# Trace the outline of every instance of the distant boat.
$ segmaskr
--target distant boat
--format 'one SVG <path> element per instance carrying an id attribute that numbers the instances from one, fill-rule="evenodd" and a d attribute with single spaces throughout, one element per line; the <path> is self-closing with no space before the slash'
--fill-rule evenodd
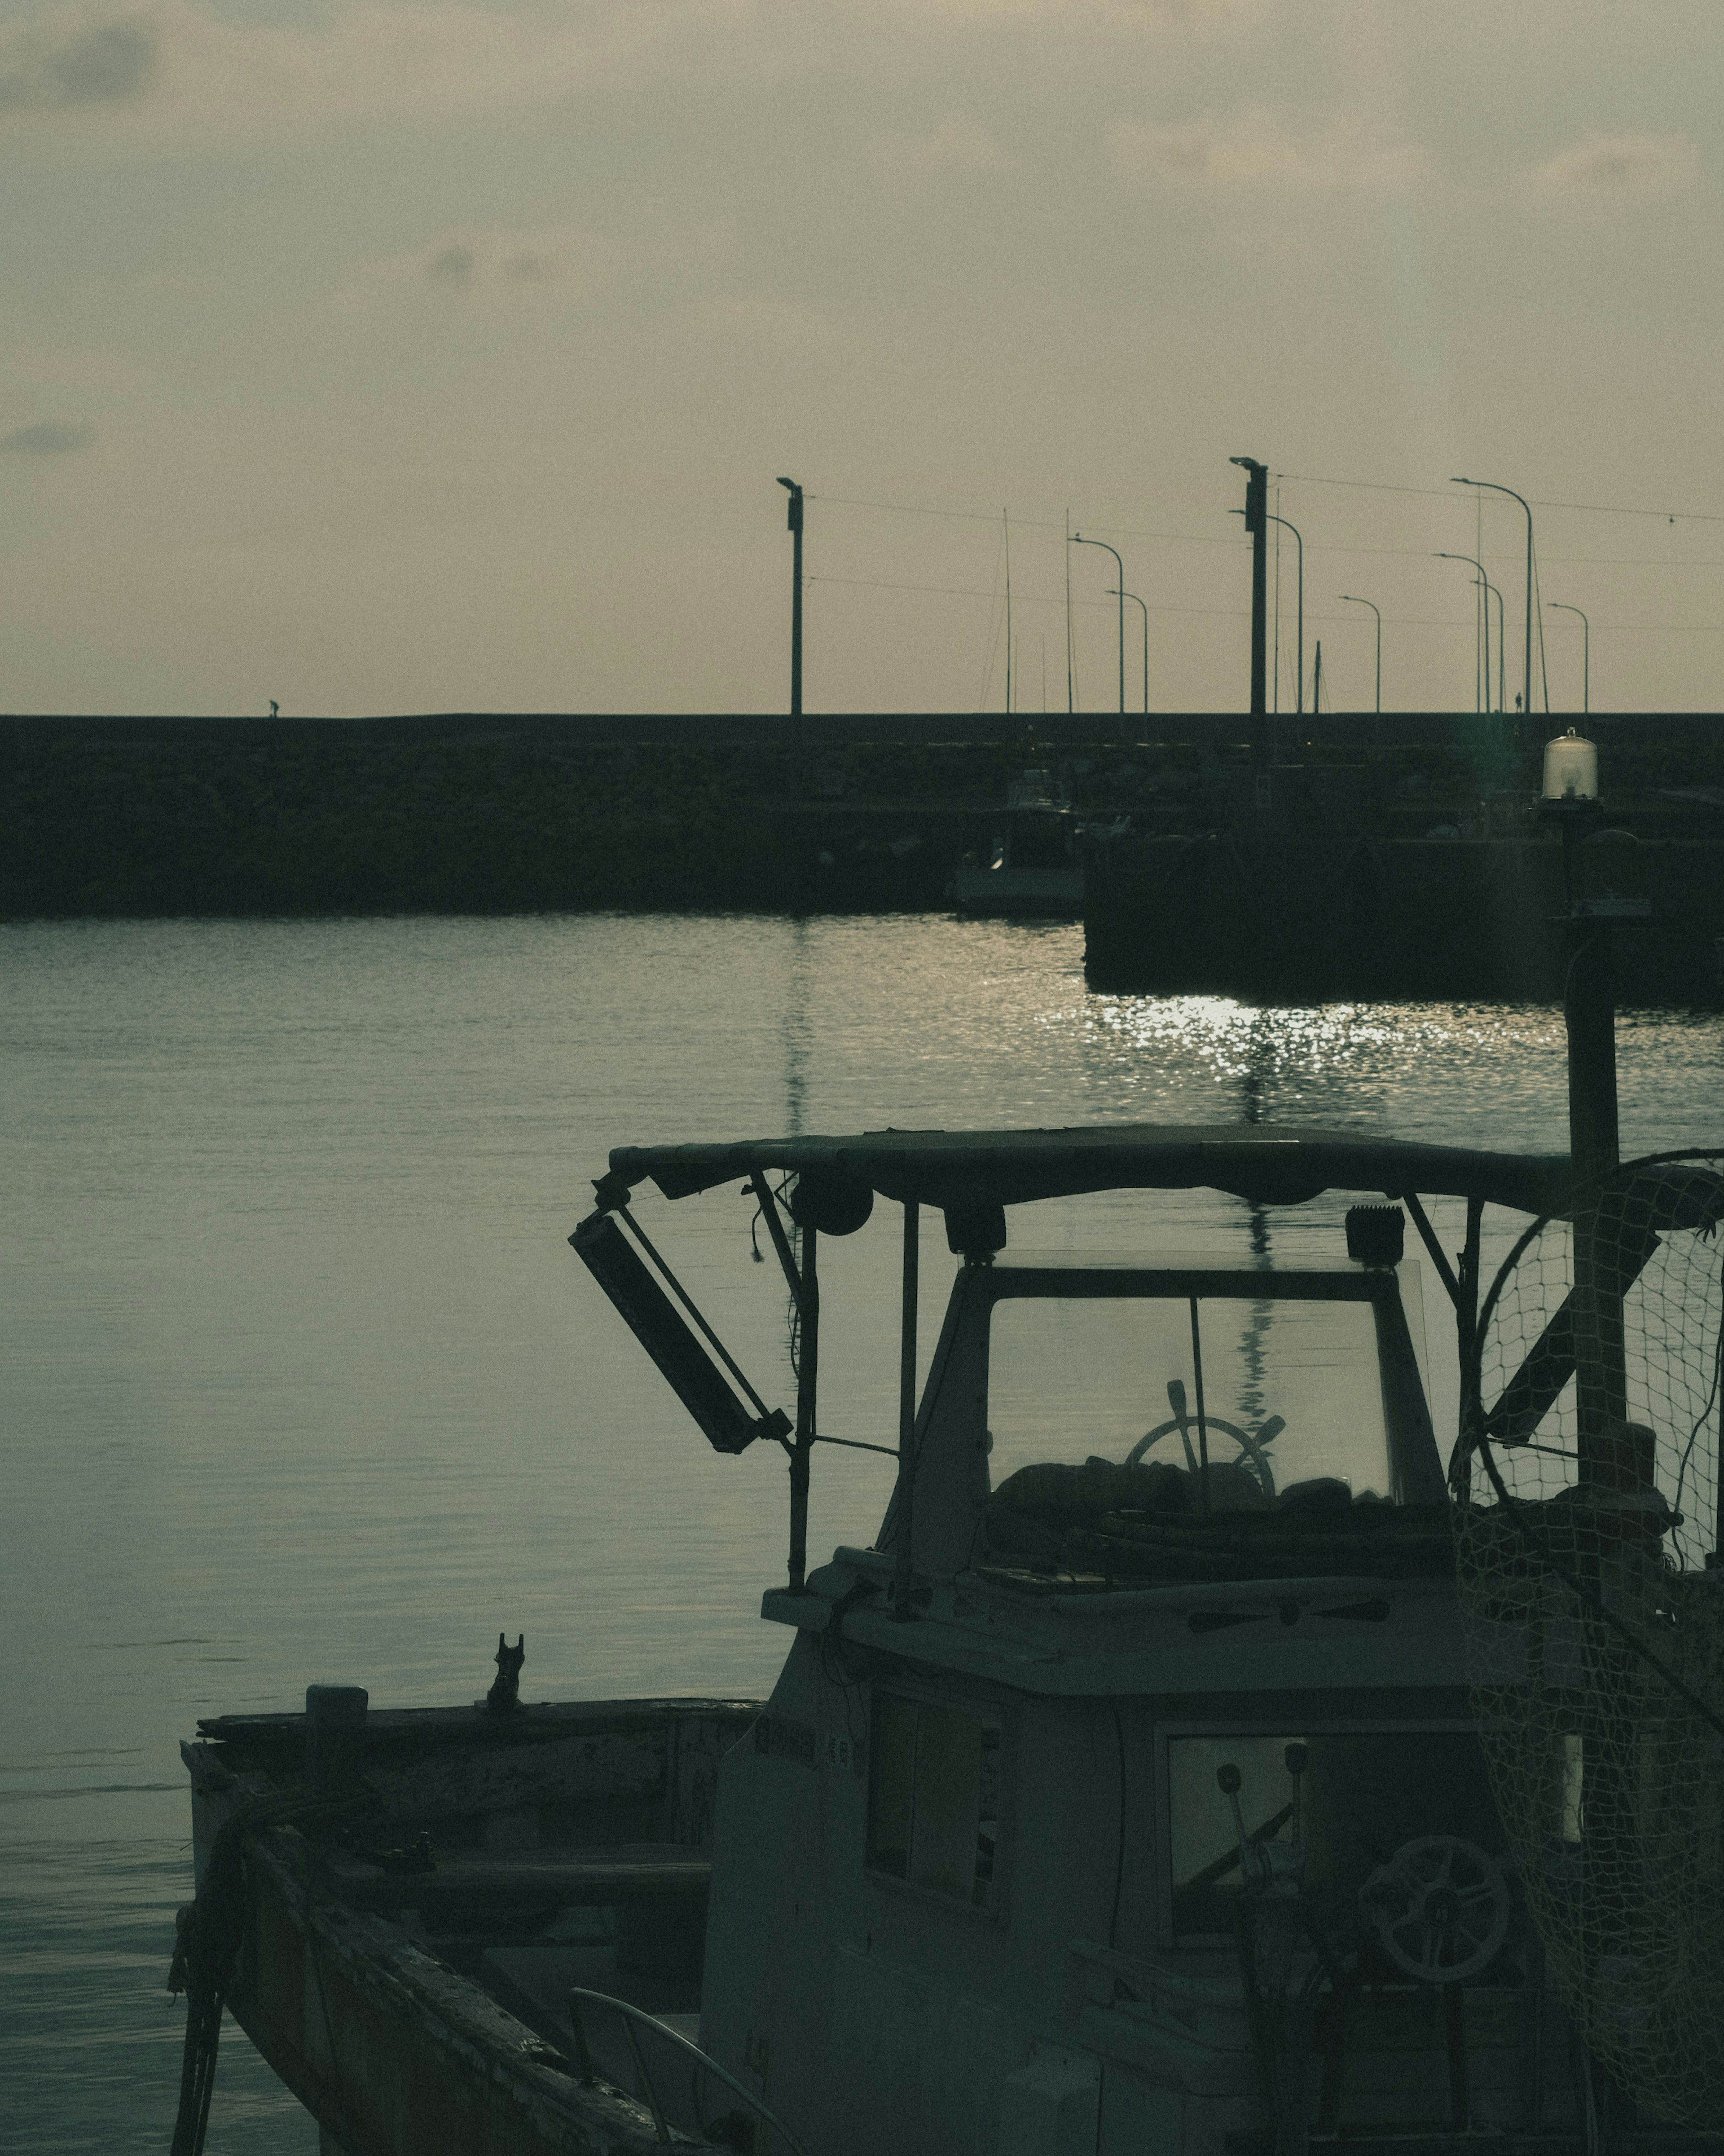
<path id="1" fill-rule="evenodd" d="M 949 894 L 959 911 L 977 915 L 1075 917 L 1082 915 L 1085 878 L 1076 850 L 1077 828 L 1068 796 L 1046 769 L 1028 769 L 1008 789 L 1005 820 L 985 867 L 970 861 L 953 872 Z"/>

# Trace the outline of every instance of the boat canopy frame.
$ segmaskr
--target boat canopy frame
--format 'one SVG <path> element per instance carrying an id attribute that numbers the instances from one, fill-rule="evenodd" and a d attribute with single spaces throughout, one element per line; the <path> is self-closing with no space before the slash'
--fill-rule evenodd
<path id="1" fill-rule="evenodd" d="M 723 1450 L 740 1450 L 754 1434 L 776 1438 L 788 1455 L 790 1490 L 789 1589 L 805 1589 L 810 1455 L 816 1442 L 844 1443 L 818 1431 L 818 1236 L 859 1229 L 880 1195 L 904 1209 L 899 1433 L 896 1447 L 868 1446 L 896 1460 L 897 1574 L 893 1600 L 900 1614 L 911 1614 L 911 1523 L 917 1462 L 917 1279 L 923 1205 L 944 1213 L 949 1248 L 968 1265 L 988 1265 L 1007 1242 L 1006 1206 L 1111 1191 L 1208 1188 L 1255 1204 L 1296 1206 L 1332 1189 L 1384 1196 L 1404 1204 L 1452 1301 L 1464 1353 L 1477 1309 L 1480 1221 L 1485 1203 L 1535 1215 L 1562 1213 L 1575 1181 L 1570 1155 L 1500 1152 L 1378 1137 L 1319 1127 L 1124 1124 L 1008 1131 L 910 1130 L 615 1148 L 595 1187 L 598 1211 L 569 1239 L 694 1411 L 670 1364 L 593 1260 L 601 1224 L 625 1223 L 747 1398 L 731 1415 L 741 1443 L 724 1443 L 700 1412 L 695 1417 Z M 800 1333 L 793 1436 L 787 1417 L 771 1416 L 633 1218 L 629 1199 L 648 1181 L 672 1201 L 738 1182 L 753 1191 L 797 1312 Z M 1426 1194 L 1466 1200 L 1466 1244 L 1452 1266 L 1420 1200 Z M 779 1209 L 787 1201 L 801 1236 L 793 1249 Z"/>

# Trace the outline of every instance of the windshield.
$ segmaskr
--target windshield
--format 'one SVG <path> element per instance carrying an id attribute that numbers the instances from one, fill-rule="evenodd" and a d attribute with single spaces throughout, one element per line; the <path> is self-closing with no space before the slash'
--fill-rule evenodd
<path id="1" fill-rule="evenodd" d="M 1249 1504 L 1254 1486 L 1265 1502 L 1297 1484 L 1328 1477 L 1345 1482 L 1353 1495 L 1389 1491 L 1388 1447 L 1373 1313 L 1369 1303 L 1265 1298 L 1250 1301 L 1219 1298 L 1003 1300 L 993 1312 L 988 1402 L 992 1488 L 1031 1463 L 1135 1460 L 1192 1471 L 1207 1460 Z"/>

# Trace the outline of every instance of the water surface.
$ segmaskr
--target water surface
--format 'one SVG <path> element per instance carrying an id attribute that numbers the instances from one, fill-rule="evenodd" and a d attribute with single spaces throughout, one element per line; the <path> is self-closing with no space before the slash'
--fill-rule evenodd
<path id="1" fill-rule="evenodd" d="M 175 1906 L 189 1893 L 188 1811 L 177 1746 L 202 1714 L 296 1707 L 310 1680 L 362 1682 L 381 1704 L 478 1697 L 500 1627 L 526 1633 L 528 1697 L 764 1691 L 785 1638 L 757 1620 L 759 1589 L 782 1576 L 785 1496 L 782 1454 L 719 1460 L 698 1440 L 565 1245 L 612 1144 L 827 1129 L 1065 1124 L 1102 1119 L 1313 1121 L 1408 1137 L 1539 1149 L 1563 1143 L 1562 1024 L 1548 1009 L 1356 1005 L 1269 1014 L 1219 1000 L 1091 996 L 1083 985 L 1080 931 L 921 919 L 574 918 L 49 925 L 0 929 L 5 1337 L 0 1351 L 0 1581 L 6 1710 L 0 1728 L 0 2140 L 37 2153 L 166 2151 L 176 2099 L 182 2010 L 163 1990 Z M 837 1434 L 893 1440 L 895 1224 L 885 1205 L 862 1235 L 824 1246 L 823 1421 Z M 1198 1246 L 1340 1255 L 1344 1198 L 1257 1220 L 1236 1200 L 1183 1193 L 1021 1209 L 1013 1242 Z M 731 1192 L 640 1210 L 770 1399 L 788 1398 L 782 1283 L 750 1259 L 751 1208 Z M 1719 1019 L 1649 1012 L 1621 1029 L 1624 1147 L 1724 1140 Z M 308 2156 L 316 2131 L 231 2030 L 217 2082 L 211 2151 Z M 817 1457 L 812 1546 L 870 1538 L 885 1501 L 887 1462 L 832 1450 Z M 1440 1294 L 1427 1275 L 1424 1307 L 1439 1404 L 1454 1391 Z M 936 1218 L 924 1247 L 930 1332 L 950 1265 Z"/>

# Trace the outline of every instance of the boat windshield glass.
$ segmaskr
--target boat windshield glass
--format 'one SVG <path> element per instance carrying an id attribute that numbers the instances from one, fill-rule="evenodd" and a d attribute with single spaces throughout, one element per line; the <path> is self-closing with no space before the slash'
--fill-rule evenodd
<path id="1" fill-rule="evenodd" d="M 988 1413 L 992 1488 L 1030 1464 L 1137 1460 L 1191 1471 L 1206 1457 L 1244 1504 L 1272 1500 L 1293 1485 L 1329 1477 L 1346 1482 L 1354 1496 L 1390 1490 L 1388 1440 L 1373 1311 L 1364 1302 L 1282 1299 L 1007 1299 L 995 1306 L 991 1326 Z"/>

